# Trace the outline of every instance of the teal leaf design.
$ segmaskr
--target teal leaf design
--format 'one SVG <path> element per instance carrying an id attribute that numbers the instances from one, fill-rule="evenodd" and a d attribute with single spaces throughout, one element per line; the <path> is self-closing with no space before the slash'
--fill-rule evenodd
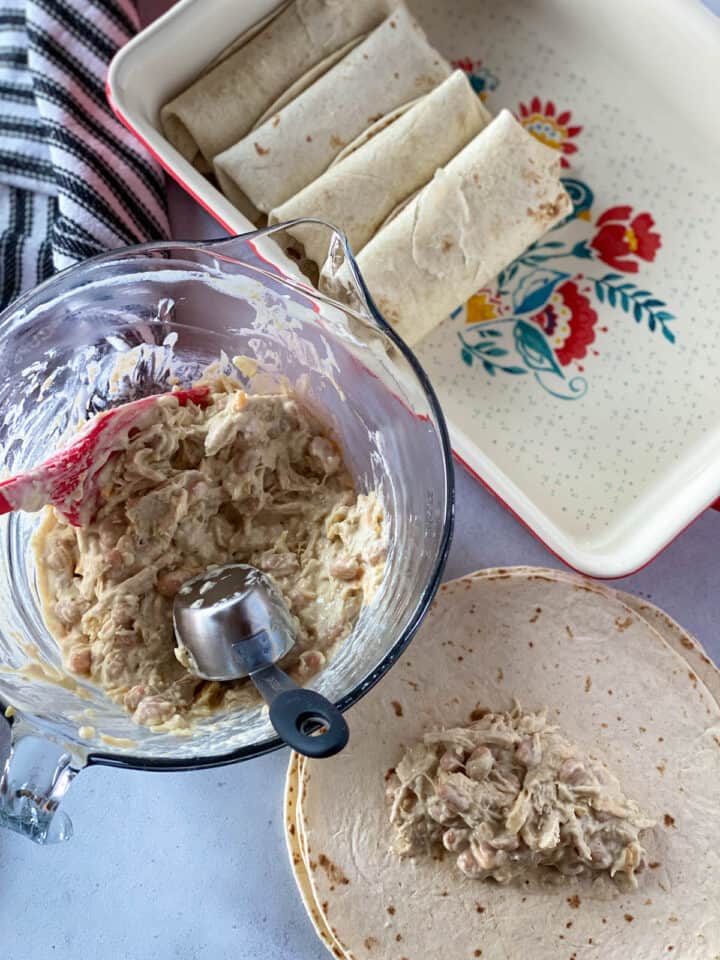
<path id="1" fill-rule="evenodd" d="M 574 245 L 571 251 L 572 255 L 579 258 L 586 259 L 592 259 L 593 255 L 592 249 L 588 246 L 587 241 L 583 240 Z"/>
<path id="2" fill-rule="evenodd" d="M 473 331 L 480 336 L 475 343 L 467 342 L 462 333 L 458 332 L 458 337 L 461 343 L 461 357 L 466 366 L 471 366 L 476 358 L 490 376 L 495 376 L 498 370 L 513 375 L 524 374 L 528 372 L 524 367 L 512 366 L 505 366 L 496 362 L 497 359 L 508 355 L 509 351 L 496 345 L 491 341 L 482 340 L 483 335 L 495 337 L 501 335 L 499 331 Z"/>
<path id="3" fill-rule="evenodd" d="M 650 291 L 640 289 L 632 282 L 625 280 L 619 284 L 615 282 L 624 278 L 619 274 L 607 274 L 600 278 L 591 278 L 598 300 L 603 304 L 606 300 L 613 308 L 619 304 L 624 312 L 631 315 L 637 323 L 646 322 L 650 332 L 660 329 L 665 339 L 670 343 L 675 344 L 675 334 L 667 325 L 676 318 L 668 309 L 664 301 L 651 295 Z"/>
<path id="4" fill-rule="evenodd" d="M 564 375 L 559 367 L 553 352 L 539 328 L 520 319 L 516 322 L 513 333 L 516 349 L 530 370 L 537 371 L 550 371 L 564 379 Z"/>
<path id="5" fill-rule="evenodd" d="M 513 292 L 512 299 L 514 311 L 521 314 L 531 312 L 538 309 L 544 305 L 560 282 L 568 278 L 569 274 L 564 272 L 543 268 L 536 268 L 522 277 Z"/>

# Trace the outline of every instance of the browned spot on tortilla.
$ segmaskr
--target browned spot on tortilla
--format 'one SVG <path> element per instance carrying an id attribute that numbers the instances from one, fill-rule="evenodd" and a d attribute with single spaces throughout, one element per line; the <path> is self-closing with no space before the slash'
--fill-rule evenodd
<path id="1" fill-rule="evenodd" d="M 569 639 L 574 639 L 574 635 L 572 630 L 568 624 L 565 628 Z"/>
<path id="2" fill-rule="evenodd" d="M 605 722 L 601 722 L 600 726 L 602 727 L 600 728 L 606 729 L 608 728 L 608 724 Z"/>
<path id="3" fill-rule="evenodd" d="M 263 156 L 267 155 L 270 151 L 269 148 L 263 148 L 259 143 L 255 142 L 253 144 L 255 150 L 258 155 Z"/>
<path id="4" fill-rule="evenodd" d="M 402 940 L 403 939 L 401 934 L 399 933 L 397 933 L 395 937 L 396 942 L 401 942 Z"/>
<path id="5" fill-rule="evenodd" d="M 706 655 L 702 654 L 701 657 L 702 661 L 709 666 L 712 662 Z"/>
<path id="6" fill-rule="evenodd" d="M 477 948 L 474 952 L 474 957 L 478 957 L 482 956 L 482 952 L 483 952 L 481 948 Z"/>
<path id="7" fill-rule="evenodd" d="M 446 897 L 448 896 L 448 892 L 447 890 L 443 890 L 441 893 L 441 897 Z"/>
<path id="8" fill-rule="evenodd" d="M 532 648 L 534 647 L 534 643 L 532 641 L 528 641 L 528 645 L 531 649 Z"/>
<path id="9" fill-rule="evenodd" d="M 324 913 L 327 913 L 329 908 L 329 902 L 327 901 L 323 901 L 321 905 L 321 909 L 322 909 Z"/>
<path id="10" fill-rule="evenodd" d="M 590 946 L 593 942 L 593 939 L 594 938 L 590 937 L 588 939 L 588 943 Z"/>
<path id="11" fill-rule="evenodd" d="M 606 924 L 607 922 L 607 918 L 603 917 L 604 918 L 601 918 L 603 924 Z"/>
<path id="12" fill-rule="evenodd" d="M 397 717 L 403 717 L 403 709 L 401 703 L 394 699 L 391 703 L 394 712 Z"/>
<path id="13" fill-rule="evenodd" d="M 469 718 L 471 722 L 477 721 L 481 719 L 491 711 L 483 707 L 478 703 L 473 709 L 470 713 Z"/>
<path id="14" fill-rule="evenodd" d="M 348 885 L 350 882 L 339 867 L 332 862 L 325 854 L 320 854 L 318 858 L 318 862 L 330 880 L 335 884 Z"/>
<path id="15" fill-rule="evenodd" d="M 333 148 L 338 150 L 342 149 L 345 145 L 344 141 L 339 137 L 333 133 L 330 138 L 330 144 Z"/>
<path id="16" fill-rule="evenodd" d="M 396 27 L 396 21 L 392 20 L 389 21 L 389 26 L 393 29 L 397 28 Z"/>
<path id="17" fill-rule="evenodd" d="M 663 819 L 664 825 L 668 828 L 675 828 L 675 819 L 671 814 L 665 813 Z"/>
<path id="18" fill-rule="evenodd" d="M 633 621 L 631 616 L 627 616 L 625 619 L 621 620 L 619 617 L 615 618 L 615 626 L 620 632 L 624 632 L 627 628 L 631 626 Z"/>
<path id="19" fill-rule="evenodd" d="M 688 676 L 693 686 L 697 686 L 697 683 L 698 679 L 696 674 L 692 671 L 688 671 Z"/>
<path id="20" fill-rule="evenodd" d="M 317 861 L 313 860 L 309 860 L 309 864 L 311 871 L 315 872 L 318 866 Z"/>
<path id="21" fill-rule="evenodd" d="M 570 919 L 565 925 L 566 929 L 570 929 L 573 925 L 573 923 Z"/>
<path id="22" fill-rule="evenodd" d="M 666 767 L 665 763 L 661 763 L 657 765 L 656 764 L 656 768 L 663 776 L 666 771 Z"/>
<path id="23" fill-rule="evenodd" d="M 647 728 L 641 725 L 640 727 L 639 725 L 639 730 L 641 733 L 645 733 L 647 732 Z"/>
<path id="24" fill-rule="evenodd" d="M 585 678 L 584 688 L 585 692 L 590 692 L 592 685 L 592 680 L 591 678 L 588 674 Z"/>
<path id="25" fill-rule="evenodd" d="M 300 864 L 299 863 L 301 858 L 297 852 L 296 852 L 294 853 L 293 854 L 293 863 L 296 865 Z"/>
<path id="26" fill-rule="evenodd" d="M 475 903 L 475 908 L 477 913 L 482 914 L 485 910 L 484 906 L 483 906 L 479 903 Z"/>
<path id="27" fill-rule="evenodd" d="M 378 941 L 375 937 L 369 936 L 364 941 L 364 945 L 367 950 L 370 951 L 377 945 Z"/>
<path id="28" fill-rule="evenodd" d="M 542 610 L 540 607 L 536 607 L 534 615 L 529 619 L 529 623 L 534 624 L 538 619 L 542 612 Z"/>
<path id="29" fill-rule="evenodd" d="M 567 902 L 572 909 L 578 909 L 581 904 L 581 899 L 577 894 L 573 894 L 571 897 L 567 898 Z"/>
<path id="30" fill-rule="evenodd" d="M 441 245 L 441 249 L 443 253 L 448 253 L 452 249 L 454 245 L 453 241 L 448 238 L 443 238 Z"/>
<path id="31" fill-rule="evenodd" d="M 291 823 L 289 826 L 289 832 L 291 836 L 294 836 L 296 831 L 295 826 L 296 825 Z"/>
<path id="32" fill-rule="evenodd" d="M 567 208 L 567 202 L 564 194 L 560 194 L 552 201 L 547 201 L 539 203 L 537 211 L 529 207 L 527 209 L 527 215 L 532 218 L 544 223 L 556 218 Z"/>
<path id="33" fill-rule="evenodd" d="M 443 862 L 445 857 L 445 849 L 441 847 L 435 851 L 437 852 L 433 852 L 432 859 L 437 862 Z"/>
<path id="34" fill-rule="evenodd" d="M 385 782 L 389 781 L 394 775 L 396 771 L 394 767 L 390 768 L 389 767 L 384 776 Z"/>
<path id="35" fill-rule="evenodd" d="M 653 870 L 657 869 L 661 866 L 660 862 L 655 861 L 648 863 L 649 869 Z"/>
<path id="36" fill-rule="evenodd" d="M 498 667 L 497 671 L 496 676 L 498 682 L 502 681 L 504 678 L 504 674 L 502 669 Z"/>
<path id="37" fill-rule="evenodd" d="M 607 693 L 609 694 L 607 695 L 613 695 L 613 693 L 612 689 L 608 689 Z"/>
<path id="38" fill-rule="evenodd" d="M 625 921 L 629 923 L 633 922 L 634 918 L 634 916 L 628 913 L 625 913 L 624 916 Z"/>
<path id="39" fill-rule="evenodd" d="M 664 737 L 660 736 L 658 736 L 658 742 L 664 742 Z"/>
<path id="40" fill-rule="evenodd" d="M 312 136 L 308 134 L 305 138 L 308 143 L 312 142 Z"/>
<path id="41" fill-rule="evenodd" d="M 693 644 L 688 637 L 683 636 L 680 641 L 683 647 L 687 649 L 693 649 Z"/>
<path id="42" fill-rule="evenodd" d="M 652 901 L 653 902 L 651 898 L 647 898 L 644 902 L 644 905 L 648 906 L 652 905 Z"/>
<path id="43" fill-rule="evenodd" d="M 273 117 L 271 123 L 273 127 L 277 127 L 279 125 L 281 118 L 280 114 L 278 114 Z"/>
<path id="44" fill-rule="evenodd" d="M 344 960 L 344 955 L 339 949 L 337 946 L 333 946 L 332 951 L 335 957 L 339 960 Z"/>
<path id="45" fill-rule="evenodd" d="M 381 119 L 383 115 L 381 113 L 379 114 L 375 114 L 367 118 L 367 123 L 371 124 L 375 123 Z"/>
<path id="46" fill-rule="evenodd" d="M 396 911 L 395 907 L 391 905 L 387 908 L 387 912 L 390 916 L 394 915 Z"/>
<path id="47" fill-rule="evenodd" d="M 405 680 L 405 681 L 413 690 L 417 691 L 418 689 L 418 683 L 410 680 Z"/>

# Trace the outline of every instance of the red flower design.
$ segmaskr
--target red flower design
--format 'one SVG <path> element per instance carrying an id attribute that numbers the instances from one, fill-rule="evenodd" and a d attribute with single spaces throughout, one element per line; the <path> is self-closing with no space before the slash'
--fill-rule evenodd
<path id="1" fill-rule="evenodd" d="M 529 104 L 519 103 L 519 122 L 533 135 L 543 143 L 551 148 L 559 150 L 564 155 L 570 155 L 577 152 L 578 146 L 570 141 L 582 131 L 582 126 L 569 124 L 571 117 L 570 111 L 557 112 L 554 102 L 549 100 L 543 105 L 542 101 L 536 95 Z M 561 164 L 564 168 L 569 166 L 567 159 L 562 155 Z"/>
<path id="2" fill-rule="evenodd" d="M 596 311 L 592 308 L 589 298 L 582 294 L 574 280 L 569 280 L 557 287 L 551 298 L 541 311 L 532 318 L 545 332 L 559 362 L 563 366 L 567 366 L 574 360 L 583 359 L 586 355 L 588 348 L 595 340 L 595 328 L 598 318 Z"/>
<path id="3" fill-rule="evenodd" d="M 597 221 L 597 225 L 600 229 L 590 244 L 598 253 L 600 259 L 611 267 L 626 272 L 634 273 L 638 271 L 638 263 L 633 256 L 649 262 L 653 261 L 661 243 L 661 234 L 652 231 L 654 221 L 649 213 L 641 213 L 632 218 L 632 206 L 618 206 L 609 209 L 603 213 Z"/>

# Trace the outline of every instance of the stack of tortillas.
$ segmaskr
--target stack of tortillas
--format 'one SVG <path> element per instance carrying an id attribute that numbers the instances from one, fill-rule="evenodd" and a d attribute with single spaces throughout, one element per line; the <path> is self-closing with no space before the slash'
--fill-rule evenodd
<path id="1" fill-rule="evenodd" d="M 716 853 L 720 824 L 720 674 L 695 641 L 657 607 L 556 570 L 515 568 L 484 571 L 444 585 L 414 642 L 384 680 L 348 713 L 352 736 L 347 750 L 330 760 L 290 759 L 285 801 L 287 843 L 297 884 L 315 930 L 336 958 L 399 960 L 584 960 L 588 958 L 720 960 L 720 877 Z M 468 879 L 447 859 L 398 860 L 392 851 L 384 778 L 408 746 L 429 730 L 467 723 L 473 709 L 509 710 L 515 697 L 528 711 L 546 707 L 563 732 L 589 753 L 607 761 L 629 796 L 638 800 L 658 824 L 644 838 L 649 864 L 633 893 L 573 878 L 540 891 Z"/>
<path id="2" fill-rule="evenodd" d="M 369 290 L 383 315 L 409 344 L 415 343 L 573 209 L 561 182 L 559 154 L 534 138 L 505 109 L 493 120 L 462 71 L 453 71 L 400 0 L 293 0 L 235 42 L 192 84 L 161 110 L 164 133 L 180 154 L 214 176 L 224 195 L 253 222 L 279 223 L 309 217 L 322 219 L 345 231 Z M 288 231 L 304 248 L 304 256 L 322 269 L 328 255 L 328 232 L 305 226 Z M 320 284 L 332 295 L 340 292 L 345 277 L 327 273 Z"/>

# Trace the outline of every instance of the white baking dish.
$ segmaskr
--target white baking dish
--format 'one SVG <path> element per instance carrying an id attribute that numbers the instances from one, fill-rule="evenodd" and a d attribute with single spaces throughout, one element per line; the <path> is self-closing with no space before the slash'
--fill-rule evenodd
<path id="1" fill-rule="evenodd" d="M 716 322 L 720 210 L 717 166 L 720 144 L 716 99 L 720 84 L 720 31 L 717 20 L 697 2 L 677 0 L 609 0 L 605 4 L 543 0 L 497 6 L 492 0 L 459 0 L 451 5 L 409 0 L 433 42 L 449 58 L 462 59 L 491 110 L 505 106 L 564 151 L 580 216 L 545 239 L 559 245 L 534 252 L 546 260 L 520 267 L 501 294 L 496 283 L 420 343 L 416 350 L 445 406 L 456 456 L 558 555 L 572 567 L 599 578 L 623 576 L 646 564 L 720 494 L 720 343 Z M 115 112 L 178 181 L 231 233 L 247 232 L 253 226 L 167 142 L 159 128 L 159 108 L 184 87 L 236 36 L 277 6 L 273 0 L 183 0 L 119 52 L 108 74 L 108 95 Z"/>

